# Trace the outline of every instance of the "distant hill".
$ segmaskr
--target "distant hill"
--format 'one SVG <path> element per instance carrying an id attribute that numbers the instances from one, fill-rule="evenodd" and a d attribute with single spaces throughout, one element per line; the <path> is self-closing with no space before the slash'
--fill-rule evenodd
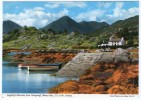
<path id="1" fill-rule="evenodd" d="M 92 21 L 88 22 L 84 21 L 79 23 L 83 28 L 84 32 L 89 33 L 95 32 L 97 30 L 104 27 L 108 26 L 110 25 L 105 22 L 100 22 Z"/>
<path id="2" fill-rule="evenodd" d="M 3 33 L 6 34 L 13 30 L 17 29 L 21 29 L 22 27 L 16 23 L 12 21 L 8 20 L 7 21 L 3 21 Z"/>
<path id="3" fill-rule="evenodd" d="M 139 15 L 133 17 L 131 17 L 124 20 L 121 20 L 117 21 L 109 26 L 102 28 L 99 29 L 94 33 L 97 37 L 98 34 L 105 35 L 110 35 L 118 31 L 118 29 L 123 29 L 128 28 L 129 30 L 139 32 Z"/>
<path id="4" fill-rule="evenodd" d="M 68 16 L 65 16 L 61 17 L 61 18 L 57 20 L 42 28 L 42 30 L 48 31 L 46 30 L 51 29 L 55 31 L 56 32 L 61 32 L 59 31 L 64 32 L 66 29 L 68 33 L 72 32 L 76 32 L 75 31 L 82 33 L 91 33 L 97 30 L 98 29 L 99 29 L 105 26 L 110 26 L 105 22 L 97 22 L 93 21 L 89 22 L 84 22 L 86 21 L 78 23 L 69 17 Z"/>
<path id="5" fill-rule="evenodd" d="M 48 27 L 44 29 L 48 30 L 50 28 L 54 28 L 53 30 L 57 30 L 60 33 L 58 34 L 54 34 L 54 32 L 50 31 L 44 31 L 37 29 L 34 27 L 24 27 L 20 30 L 19 31 L 15 30 L 3 35 L 3 47 L 4 49 L 11 48 L 24 49 L 22 48 L 29 47 L 29 45 L 31 49 L 90 49 L 97 48 L 97 45 L 101 44 L 104 41 L 108 41 L 111 36 L 112 35 L 116 33 L 119 36 L 124 38 L 126 42 L 126 45 L 131 46 L 138 46 L 139 42 L 139 16 L 130 17 L 130 18 L 124 20 L 120 20 L 116 22 L 111 25 L 108 25 L 104 22 L 98 23 L 100 22 L 82 22 L 78 23 L 66 16 L 65 16 L 56 21 L 55 21 L 47 26 Z M 82 31 L 82 33 L 90 31 L 93 33 L 83 34 L 78 34 L 78 32 L 73 32 L 69 34 L 64 34 L 64 31 L 66 28 L 68 32 L 75 31 Z M 60 29 L 62 29 L 62 31 L 63 32 L 60 32 L 59 31 L 61 31 Z"/>

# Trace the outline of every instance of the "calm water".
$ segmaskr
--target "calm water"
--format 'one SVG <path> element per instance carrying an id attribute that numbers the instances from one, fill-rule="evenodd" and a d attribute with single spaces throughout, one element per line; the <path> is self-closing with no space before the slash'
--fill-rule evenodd
<path id="1" fill-rule="evenodd" d="M 6 57 L 4 57 L 3 62 L 3 72 L 2 79 L 3 77 L 2 82 L 2 92 L 5 93 L 47 93 L 49 88 L 53 87 L 59 84 L 60 83 L 64 82 L 64 81 L 73 79 L 76 80 L 75 78 L 60 77 L 50 76 L 50 74 L 56 73 L 54 72 L 49 71 L 43 72 L 28 72 L 28 70 L 24 69 L 26 70 L 19 70 L 17 66 L 18 64 L 19 63 L 14 63 L 9 59 L 11 55 L 17 54 L 15 53 L 12 54 L 10 54 Z"/>

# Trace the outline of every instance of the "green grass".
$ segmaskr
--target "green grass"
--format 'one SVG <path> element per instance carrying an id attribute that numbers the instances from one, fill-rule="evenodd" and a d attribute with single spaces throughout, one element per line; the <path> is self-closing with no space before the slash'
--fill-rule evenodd
<path id="1" fill-rule="evenodd" d="M 38 48 L 42 49 L 40 48 L 53 49 L 71 49 L 73 45 L 74 46 L 78 45 L 83 46 L 94 46 L 96 41 L 90 42 L 89 40 L 85 39 L 85 36 L 84 38 L 80 38 L 79 36 L 71 38 L 68 39 L 67 36 L 69 35 L 58 34 L 60 35 L 54 35 L 57 37 L 50 39 L 51 38 L 47 39 L 49 38 L 45 39 L 37 39 L 37 36 L 35 35 L 31 35 L 33 36 L 25 40 L 19 39 L 14 40 L 7 42 L 3 43 L 3 47 L 9 49 L 11 48 L 20 49 L 25 45 L 29 44 L 31 45 L 31 49 L 40 49 Z"/>

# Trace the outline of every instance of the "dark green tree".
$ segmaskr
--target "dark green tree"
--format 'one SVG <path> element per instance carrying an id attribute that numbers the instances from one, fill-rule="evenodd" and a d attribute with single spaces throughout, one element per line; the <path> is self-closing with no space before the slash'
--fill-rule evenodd
<path id="1" fill-rule="evenodd" d="M 129 46 L 133 46 L 134 45 L 134 41 L 131 39 L 127 41 L 127 45 Z"/>

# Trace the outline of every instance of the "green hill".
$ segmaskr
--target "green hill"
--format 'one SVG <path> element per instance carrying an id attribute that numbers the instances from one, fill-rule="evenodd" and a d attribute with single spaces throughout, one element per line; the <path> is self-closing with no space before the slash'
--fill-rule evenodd
<path id="1" fill-rule="evenodd" d="M 92 33 L 82 34 L 79 32 L 72 32 L 69 34 L 68 35 L 66 31 L 62 32 L 60 31 L 59 33 L 54 31 L 55 30 L 51 29 L 45 31 L 39 30 L 34 27 L 23 27 L 23 28 L 18 30 L 14 30 L 8 33 L 3 35 L 3 45 L 4 49 L 10 48 L 19 49 L 60 49 L 91 49 L 96 48 L 98 44 L 99 44 L 104 40 L 108 40 L 111 35 L 115 33 L 117 33 L 120 37 L 124 37 L 126 41 L 126 44 L 134 43 L 131 46 L 140 44 L 139 43 L 138 35 L 139 33 L 139 16 L 135 16 L 127 19 L 118 21 L 109 26 L 104 26 L 106 27 L 101 28 L 96 31 Z M 86 27 L 90 25 L 89 24 L 91 25 L 91 23 L 88 23 L 87 22 Z M 81 23 L 79 24 L 84 24 L 85 22 Z M 75 23 L 74 21 L 73 23 Z M 86 28 L 85 29 L 86 31 Z"/>
<path id="2" fill-rule="evenodd" d="M 105 26 L 110 26 L 105 22 L 97 22 L 93 21 L 89 22 L 84 22 L 86 21 L 78 23 L 69 17 L 68 16 L 64 16 L 62 17 L 46 26 L 40 29 L 46 31 L 50 29 L 54 30 L 56 33 L 67 31 L 69 33 L 74 32 L 78 32 L 83 34 L 86 33 L 91 33 L 96 31 L 96 30 L 101 28 Z"/>
<path id="3" fill-rule="evenodd" d="M 130 41 L 128 40 L 133 40 L 134 42 L 134 44 L 138 45 L 139 43 L 139 15 L 136 16 L 132 17 L 131 17 L 127 19 L 123 20 L 120 20 L 116 22 L 111 25 L 100 29 L 93 33 L 93 36 L 99 36 L 99 41 L 101 41 L 105 39 L 106 40 L 108 40 L 111 35 L 115 33 L 119 34 L 119 36 L 121 36 L 125 38 L 126 42 Z"/>
<path id="4" fill-rule="evenodd" d="M 5 34 L 9 33 L 9 32 L 14 30 L 17 29 L 21 29 L 22 27 L 16 23 L 12 21 L 8 20 L 7 21 L 3 21 L 3 33 Z"/>

